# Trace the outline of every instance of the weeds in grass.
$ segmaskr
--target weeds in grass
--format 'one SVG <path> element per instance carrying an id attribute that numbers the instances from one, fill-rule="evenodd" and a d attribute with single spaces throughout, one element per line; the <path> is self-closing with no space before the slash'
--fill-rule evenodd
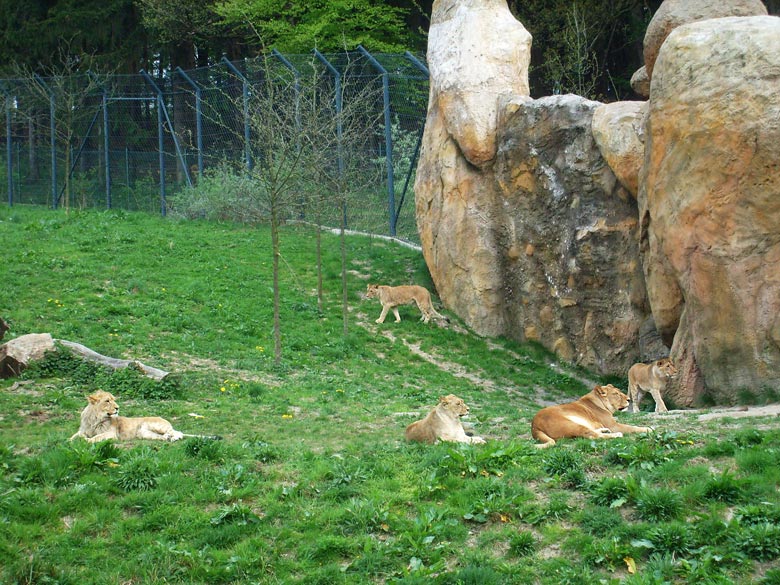
<path id="1" fill-rule="evenodd" d="M 542 346 L 473 336 L 451 315 L 450 327 L 422 326 L 409 307 L 401 323 L 373 324 L 376 309 L 362 300 L 366 278 L 402 283 L 423 279 L 421 254 L 375 238 L 348 238 L 350 335 L 341 335 L 340 254 L 336 241 L 323 233 L 324 303 L 316 307 L 312 230 L 298 226 L 285 226 L 282 317 L 285 321 L 284 360 L 277 367 L 267 353 L 272 346 L 269 267 L 263 252 L 270 240 L 267 229 L 197 221 L 178 223 L 136 214 L 59 212 L 0 207 L 0 246 L 21 251 L 4 274 L 0 313 L 12 323 L 11 337 L 38 330 L 79 342 L 110 356 L 130 356 L 174 373 L 175 387 L 151 386 L 131 369 L 116 376 L 59 352 L 30 367 L 22 383 L 0 382 L 0 583 L 306 583 L 454 585 L 465 582 L 556 585 L 567 583 L 772 583 L 778 561 L 778 454 L 780 436 L 775 419 L 698 426 L 693 417 L 654 417 L 655 434 L 604 441 L 571 440 L 546 451 L 534 448 L 529 426 L 540 396 L 559 402 L 587 391 L 579 380 L 599 376 L 558 363 Z M 140 412 L 164 415 L 179 429 L 192 434 L 219 433 L 224 441 L 191 438 L 175 443 L 66 442 L 77 426 L 85 396 L 101 386 Z M 465 398 L 487 445 L 414 445 L 403 442 L 404 425 L 449 391 Z M 445 365 L 437 365 L 412 354 L 406 343 L 417 346 Z M 639 413 L 637 424 L 648 424 L 649 414 Z"/>
<path id="2" fill-rule="evenodd" d="M 677 491 L 664 487 L 651 487 L 643 484 L 639 489 L 635 497 L 635 504 L 639 517 L 646 521 L 653 522 L 662 522 L 676 519 L 682 514 L 683 508 L 683 500 Z"/>
<path id="3" fill-rule="evenodd" d="M 128 458 L 121 462 L 116 477 L 116 485 L 121 489 L 125 491 L 146 491 L 154 489 L 158 483 L 159 468 L 157 459 L 149 448 L 144 446 L 136 450 L 128 456 Z"/>

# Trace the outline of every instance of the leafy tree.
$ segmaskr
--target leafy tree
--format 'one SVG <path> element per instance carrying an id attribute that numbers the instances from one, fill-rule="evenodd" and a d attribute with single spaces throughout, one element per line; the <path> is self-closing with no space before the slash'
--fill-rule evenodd
<path id="1" fill-rule="evenodd" d="M 413 5 L 395 6 L 381 0 L 314 0 L 292 3 L 282 0 L 226 0 L 214 8 L 230 24 L 246 26 L 251 44 L 277 48 L 280 52 L 295 53 L 307 53 L 315 47 L 324 52 L 351 49 L 361 43 L 374 52 L 400 52 L 420 42 L 420 34 L 409 29 L 406 23 L 412 11 Z"/>
<path id="2" fill-rule="evenodd" d="M 97 114 L 102 104 L 102 91 L 108 87 L 108 75 L 97 73 L 97 67 L 90 67 L 92 60 L 89 55 L 79 55 L 67 45 L 62 45 L 58 56 L 59 65 L 43 68 L 41 76 L 27 66 L 17 66 L 14 90 L 19 104 L 17 111 L 22 118 L 26 118 L 31 126 L 39 122 L 40 113 L 44 111 L 51 112 L 54 118 L 53 132 L 56 145 L 63 152 L 64 164 L 64 187 L 61 194 L 63 198 L 62 203 L 67 212 L 71 204 L 71 172 L 74 142 L 79 130 L 85 127 L 91 118 Z"/>
<path id="3" fill-rule="evenodd" d="M 662 0 L 575 0 L 509 0 L 509 7 L 533 36 L 531 67 L 529 75 L 533 95 L 547 95 L 555 93 L 577 93 L 586 97 L 610 100 L 626 98 L 631 92 L 629 82 L 632 75 L 642 64 L 642 45 L 647 25 Z"/>
<path id="4" fill-rule="evenodd" d="M 38 0 L 0 0 L 0 52 L 5 58 L 0 68 L 12 74 L 15 66 L 23 66 L 42 74 L 45 69 L 58 68 L 64 51 L 71 51 L 70 57 L 90 56 L 96 66 L 104 70 L 115 70 L 125 72 L 137 72 L 146 49 L 146 34 L 142 28 L 132 0 L 60 0 L 56 1 Z"/>

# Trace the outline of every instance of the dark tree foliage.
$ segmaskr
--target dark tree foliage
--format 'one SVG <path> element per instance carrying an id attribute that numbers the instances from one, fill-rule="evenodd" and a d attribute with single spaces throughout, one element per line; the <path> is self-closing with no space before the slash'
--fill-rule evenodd
<path id="1" fill-rule="evenodd" d="M 132 0 L 0 0 L 0 53 L 4 58 L 0 64 L 0 71 L 8 74 L 17 66 L 43 70 L 54 67 L 61 56 L 61 47 L 66 46 L 77 55 L 91 55 L 99 69 L 121 72 L 137 72 L 144 62 L 147 45 L 147 36 L 139 21 L 139 15 Z"/>
<path id="2" fill-rule="evenodd" d="M 99 70 L 135 74 L 140 68 L 153 69 L 191 68 L 211 64 L 226 56 L 231 60 L 254 56 L 271 46 L 285 52 L 337 51 L 361 44 L 374 53 L 408 50 L 423 54 L 434 0 L 311 0 L 291 2 L 284 0 L 0 0 L 0 77 L 22 67 L 44 70 L 53 66 L 52 57 L 61 55 L 63 44 L 81 58 L 88 55 Z M 642 43 L 646 27 L 662 0 L 507 0 L 510 9 L 533 36 L 530 82 L 533 97 L 569 92 L 608 101 L 635 98 L 629 84 L 631 76 L 643 64 Z M 780 14 L 780 0 L 763 0 L 770 14 Z"/>

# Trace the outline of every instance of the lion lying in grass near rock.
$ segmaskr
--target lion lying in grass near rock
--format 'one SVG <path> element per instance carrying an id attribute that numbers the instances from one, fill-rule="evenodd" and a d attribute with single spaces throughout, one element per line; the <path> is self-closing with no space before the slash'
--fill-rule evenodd
<path id="1" fill-rule="evenodd" d="M 375 323 L 383 323 L 388 312 L 392 310 L 396 322 L 400 322 L 400 316 L 397 306 L 415 303 L 422 313 L 421 320 L 427 324 L 432 316 L 447 322 L 448 318 L 434 310 L 429 291 L 423 287 L 418 285 L 387 286 L 385 285 L 369 284 L 367 287 L 366 298 L 378 298 L 382 306 L 381 314 Z"/>
<path id="2" fill-rule="evenodd" d="M 121 440 L 144 439 L 153 440 L 176 441 L 186 437 L 197 437 L 201 435 L 188 435 L 174 429 L 170 422 L 160 417 L 124 417 L 118 415 L 118 406 L 114 397 L 111 393 L 100 390 L 88 397 L 88 404 L 81 413 L 80 427 L 77 433 L 70 437 L 71 441 L 79 436 L 92 443 L 112 439 Z M 217 439 L 219 437 L 205 437 Z"/>
<path id="3" fill-rule="evenodd" d="M 664 358 L 649 364 L 639 363 L 632 365 L 628 372 L 628 392 L 631 403 L 629 408 L 629 412 L 639 412 L 640 403 L 645 393 L 649 391 L 655 401 L 655 413 L 664 413 L 668 411 L 660 392 L 665 388 L 668 379 L 673 377 L 677 374 L 677 370 L 670 358 Z"/>
<path id="4" fill-rule="evenodd" d="M 406 428 L 405 436 L 408 441 L 421 442 L 432 444 L 438 441 L 458 442 L 474 444 L 483 444 L 487 441 L 480 437 L 467 435 L 459 418 L 469 413 L 469 408 L 462 399 L 452 394 L 440 398 L 439 402 L 424 419 L 412 423 Z"/>
<path id="5" fill-rule="evenodd" d="M 618 423 L 613 416 L 614 412 L 626 409 L 629 404 L 628 396 L 610 384 L 605 386 L 596 386 L 593 390 L 576 401 L 544 408 L 535 415 L 532 421 L 532 437 L 543 442 L 535 446 L 542 448 L 553 446 L 557 439 L 582 437 L 593 439 L 608 439 L 622 437 L 624 433 L 639 433 L 652 431 L 651 427 L 640 427 Z"/>

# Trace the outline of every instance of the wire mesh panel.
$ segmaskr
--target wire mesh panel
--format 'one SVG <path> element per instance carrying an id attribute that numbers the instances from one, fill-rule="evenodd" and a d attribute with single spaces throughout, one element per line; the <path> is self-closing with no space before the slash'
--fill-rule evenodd
<path id="1" fill-rule="evenodd" d="M 257 172 L 254 166 L 272 160 L 263 141 L 264 130 L 253 117 L 251 106 L 274 85 L 277 114 L 290 103 L 300 110 L 283 119 L 298 130 L 301 155 L 311 158 L 306 164 L 320 166 L 297 184 L 301 196 L 286 210 L 291 219 L 314 220 L 337 228 L 345 219 L 349 229 L 381 234 L 395 233 L 406 240 L 418 241 L 413 198 L 414 169 L 426 113 L 428 93 L 427 72 L 421 59 L 406 55 L 372 55 L 362 50 L 342 53 L 284 55 L 273 52 L 256 59 L 237 62 L 222 61 L 208 67 L 189 70 L 166 70 L 134 75 L 78 75 L 60 77 L 0 80 L 4 130 L 0 135 L 0 175 L 8 203 L 75 207 L 118 208 L 165 213 L 174 197 L 192 197 L 211 175 Z M 231 180 L 225 180 L 225 197 L 229 196 Z M 363 133 L 355 133 L 356 124 L 363 125 Z M 321 118 L 320 124 L 312 121 L 313 114 Z"/>

